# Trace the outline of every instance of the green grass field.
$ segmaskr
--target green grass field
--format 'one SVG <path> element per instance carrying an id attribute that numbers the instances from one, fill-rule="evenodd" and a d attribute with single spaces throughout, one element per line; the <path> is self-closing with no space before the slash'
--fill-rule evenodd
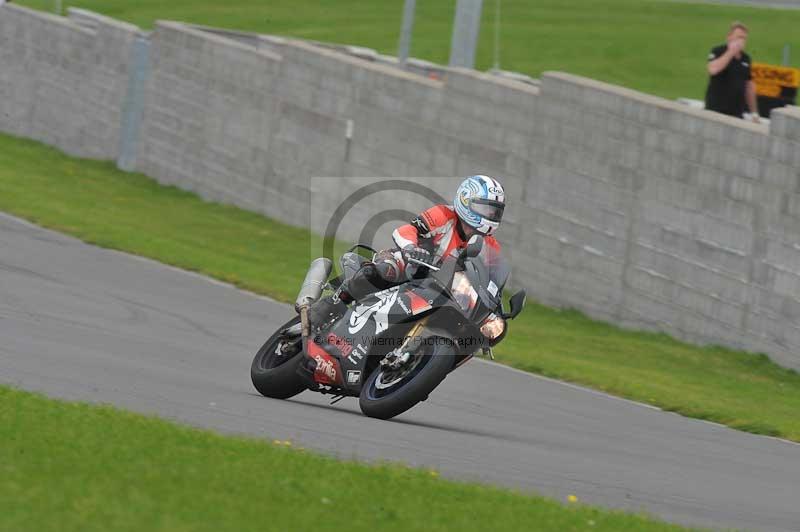
<path id="1" fill-rule="evenodd" d="M 702 99 L 707 79 L 705 64 L 709 48 L 723 41 L 729 23 L 738 18 L 751 27 L 749 50 L 755 61 L 781 63 L 783 44 L 791 43 L 795 59 L 800 57 L 800 11 L 649 0 L 501 0 L 501 67 L 535 76 L 546 70 L 558 70 L 578 74 L 671 98 L 683 96 Z M 85 8 L 149 28 L 156 19 L 176 20 L 229 28 L 365 46 L 390 54 L 396 53 L 403 1 L 323 0 L 230 0 L 223 2 L 212 0 L 176 0 L 168 3 L 158 0 L 64 0 L 63 5 Z M 440 63 L 448 61 L 455 0 L 419 0 L 413 36 L 412 55 Z M 478 69 L 489 69 L 493 62 L 495 0 L 485 0 L 477 65 Z M 21 5 L 51 10 L 55 0 L 14 0 Z"/>
<path id="2" fill-rule="evenodd" d="M 390 465 L 369 465 L 344 462 L 289 447 L 290 442 L 269 442 L 220 435 L 106 407 L 56 401 L 0 386 L 0 531 L 195 531 L 371 531 L 516 530 L 647 532 L 684 530 L 646 517 L 602 510 L 572 502 L 565 507 L 555 501 L 501 489 L 441 480 L 435 472 Z"/>
<path id="3" fill-rule="evenodd" d="M 0 209 L 102 246 L 119 249 L 206 274 L 284 301 L 292 301 L 308 266 L 311 235 L 303 229 L 293 228 L 233 207 L 207 203 L 189 193 L 161 185 L 142 175 L 121 173 L 110 163 L 74 159 L 38 143 L 0 135 Z M 800 374 L 777 366 L 764 357 L 721 348 L 690 346 L 663 335 L 625 331 L 589 319 L 577 312 L 553 310 L 531 302 L 521 316 L 511 324 L 509 335 L 497 350 L 498 361 L 526 370 L 587 385 L 694 417 L 712 420 L 744 430 L 800 440 Z"/>

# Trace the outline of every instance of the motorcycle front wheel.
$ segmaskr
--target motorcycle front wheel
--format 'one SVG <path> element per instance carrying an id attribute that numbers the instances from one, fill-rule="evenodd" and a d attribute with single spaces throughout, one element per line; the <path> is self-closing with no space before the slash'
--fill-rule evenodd
<path id="1" fill-rule="evenodd" d="M 302 361 L 302 347 L 300 335 L 287 338 L 281 333 L 286 329 L 300 322 L 299 315 L 278 329 L 265 343 L 254 357 L 251 367 L 251 380 L 258 392 L 267 397 L 279 399 L 287 399 L 304 391 L 306 387 L 297 371 L 298 366 Z"/>
<path id="2" fill-rule="evenodd" d="M 429 339 L 418 348 L 411 363 L 395 371 L 391 371 L 379 366 L 368 377 L 361 390 L 359 401 L 362 412 L 369 417 L 387 419 L 394 417 L 406 411 L 425 399 L 442 381 L 451 370 L 455 360 L 455 349 L 450 339 L 435 337 Z"/>

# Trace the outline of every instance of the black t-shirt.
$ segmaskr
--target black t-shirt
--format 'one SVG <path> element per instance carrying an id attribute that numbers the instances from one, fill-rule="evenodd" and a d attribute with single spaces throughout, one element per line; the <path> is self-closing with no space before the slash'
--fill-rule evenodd
<path id="1" fill-rule="evenodd" d="M 746 108 L 746 90 L 747 81 L 751 79 L 751 60 L 749 55 L 743 52 L 740 58 L 733 57 L 727 67 L 716 75 L 710 77 L 705 100 L 705 105 L 707 109 L 734 116 L 742 117 Z M 709 62 L 723 55 L 727 50 L 727 43 L 711 49 L 708 58 Z"/>

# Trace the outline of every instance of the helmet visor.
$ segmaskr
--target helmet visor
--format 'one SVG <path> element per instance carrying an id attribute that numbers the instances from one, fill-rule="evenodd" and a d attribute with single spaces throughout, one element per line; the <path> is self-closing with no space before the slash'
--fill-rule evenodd
<path id="1" fill-rule="evenodd" d="M 500 222 L 503 215 L 505 205 L 501 202 L 493 200 L 475 199 L 470 202 L 470 209 L 475 213 L 493 222 Z"/>

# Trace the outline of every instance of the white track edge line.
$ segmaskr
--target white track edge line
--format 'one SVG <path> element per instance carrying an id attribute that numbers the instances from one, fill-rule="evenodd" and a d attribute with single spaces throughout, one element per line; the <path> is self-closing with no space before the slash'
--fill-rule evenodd
<path id="1" fill-rule="evenodd" d="M 39 226 L 34 223 L 2 211 L 0 211 L 0 218 L 34 229 L 47 232 L 51 232 L 63 237 L 73 239 L 83 245 L 90 246 L 101 251 L 121 255 L 139 261 L 144 262 L 156 267 L 191 276 L 197 279 L 201 279 L 215 285 L 233 289 L 237 291 L 258 299 L 268 301 L 272 303 L 289 306 L 289 304 L 255 292 L 239 287 L 227 282 L 216 279 L 201 273 L 188 270 L 147 257 L 131 253 L 121 250 L 102 246 L 87 242 L 76 236 L 61 232 L 50 228 Z"/>
<path id="2" fill-rule="evenodd" d="M 665 410 L 659 407 L 631 399 L 613 395 L 608 393 L 572 383 L 555 379 L 502 364 L 497 362 L 475 357 L 478 362 L 528 376 L 528 377 L 553 383 L 570 388 L 583 391 L 592 394 L 629 403 L 650 409 L 679 416 L 688 420 L 711 425 L 724 429 L 746 434 L 756 437 L 769 439 L 789 444 L 796 446 L 800 446 L 800 442 L 789 440 L 783 438 L 744 431 L 716 422 L 708 420 L 686 416 L 676 412 Z"/>
<path id="3" fill-rule="evenodd" d="M 290 306 L 288 304 L 210 277 L 200 273 L 187 270 L 146 257 L 111 248 L 107 248 L 86 242 L 77 237 L 48 228 L 37 225 L 29 221 L 4 212 L 0 210 L 0 217 L 31 228 L 54 233 L 72 238 L 83 244 L 108 252 L 115 253 L 159 267 L 190 276 L 220 286 L 232 289 L 258 299 L 267 301 L 271 303 Z M 491 365 L 495 367 L 522 374 L 535 379 L 542 380 L 584 392 L 636 405 L 653 410 L 678 415 L 687 419 L 716 426 L 722 428 L 790 444 L 800 447 L 800 442 L 791 441 L 783 438 L 746 432 L 712 421 L 684 416 L 675 412 L 666 411 L 659 407 L 630 399 L 613 395 L 608 393 L 572 383 L 555 379 L 538 374 L 522 370 L 496 362 L 474 357 L 478 362 Z"/>

